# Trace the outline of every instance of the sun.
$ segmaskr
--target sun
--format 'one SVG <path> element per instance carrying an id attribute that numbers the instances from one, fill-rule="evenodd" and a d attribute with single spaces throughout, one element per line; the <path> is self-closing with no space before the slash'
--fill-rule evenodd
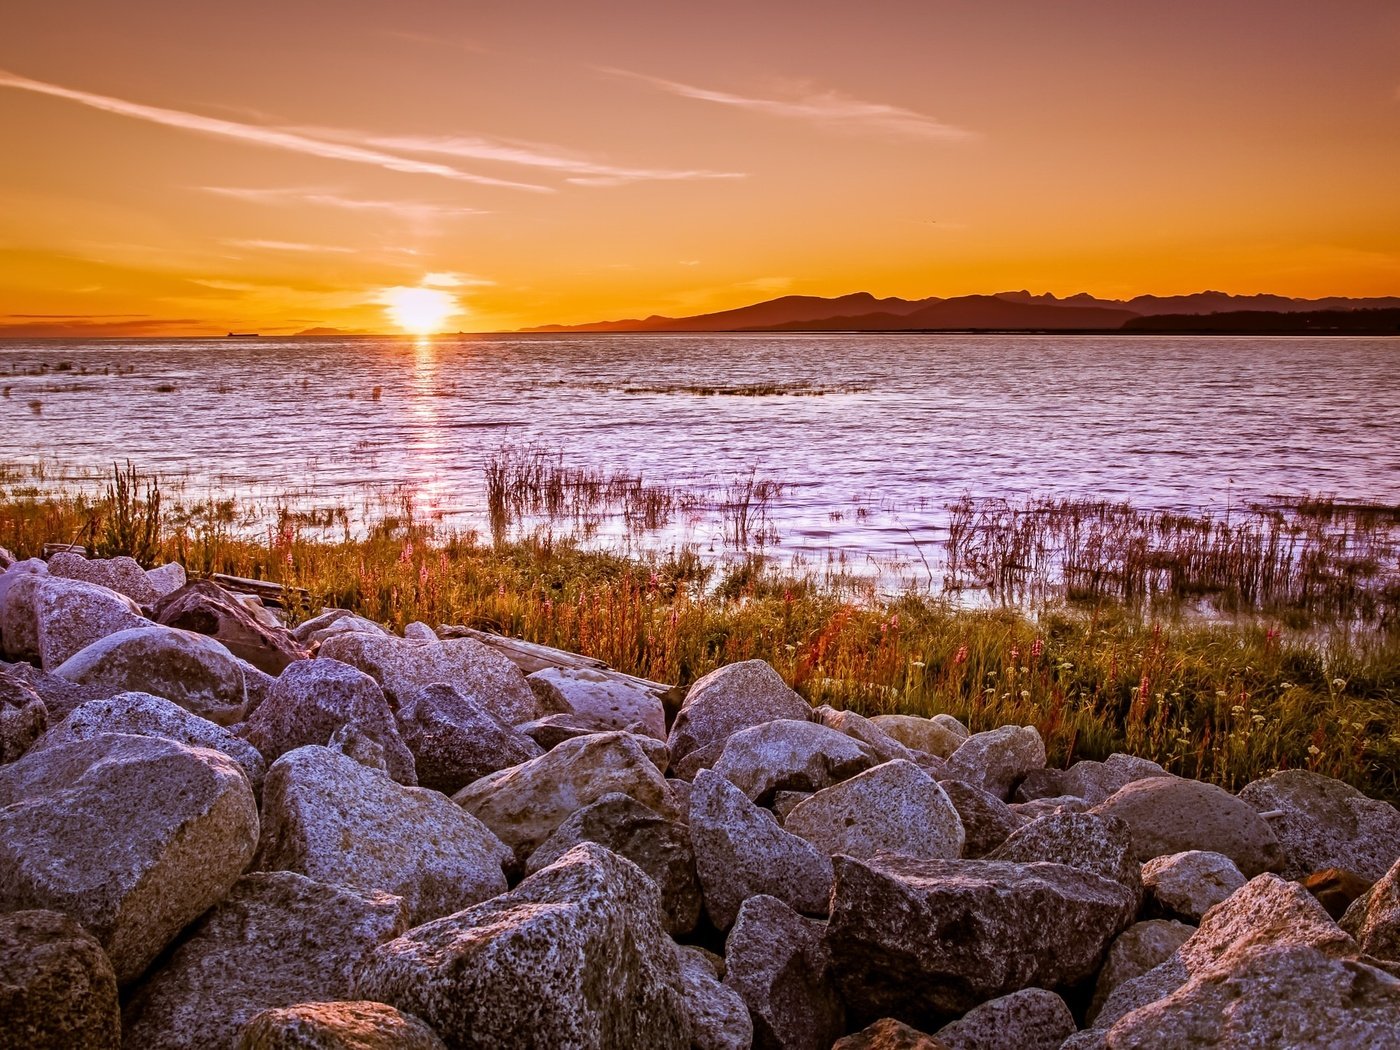
<path id="1" fill-rule="evenodd" d="M 427 335 L 441 331 L 446 321 L 461 311 L 455 296 L 448 292 L 429 287 L 395 287 L 384 290 L 379 300 L 385 305 L 385 311 L 394 324 L 406 332 L 415 335 Z"/>

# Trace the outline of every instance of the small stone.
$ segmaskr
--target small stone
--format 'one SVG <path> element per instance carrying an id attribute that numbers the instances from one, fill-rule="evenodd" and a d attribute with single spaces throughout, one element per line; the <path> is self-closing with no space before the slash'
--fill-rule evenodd
<path id="1" fill-rule="evenodd" d="M 1227 898 L 1248 881 L 1232 860 L 1220 854 L 1207 851 L 1188 851 L 1154 858 L 1142 865 L 1142 878 L 1152 912 L 1196 925 L 1209 909 Z"/>
<path id="2" fill-rule="evenodd" d="M 252 1018 L 240 1033 L 236 1050 L 447 1050 L 440 1038 L 421 1020 L 385 1004 L 367 1001 L 305 1003 L 265 1010 Z"/>
<path id="3" fill-rule="evenodd" d="M 17 1050 L 116 1050 L 121 1046 L 121 1022 L 115 973 L 99 943 L 68 916 L 53 911 L 36 910 L 0 913 L 0 1047 Z"/>
<path id="4" fill-rule="evenodd" d="M 1060 996 L 1041 988 L 1029 988 L 980 1004 L 959 1019 L 937 1030 L 934 1036 L 950 1050 L 997 1050 L 1014 1047 L 1018 1050 L 1058 1050 L 1064 1040 L 1075 1033 L 1077 1027 L 1069 1008 Z"/>
<path id="5" fill-rule="evenodd" d="M 678 762 L 706 745 L 721 743 L 734 733 L 775 720 L 805 720 L 811 718 L 811 706 L 786 685 L 772 667 L 760 660 L 750 660 L 724 666 L 704 676 L 691 686 L 672 726 L 668 742 L 674 762 Z"/>
<path id="6" fill-rule="evenodd" d="M 1035 727 L 1004 726 L 998 729 L 969 736 L 947 760 L 949 776 L 970 783 L 1006 800 L 1017 782 L 1032 770 L 1045 767 L 1046 755 L 1043 741 Z"/>

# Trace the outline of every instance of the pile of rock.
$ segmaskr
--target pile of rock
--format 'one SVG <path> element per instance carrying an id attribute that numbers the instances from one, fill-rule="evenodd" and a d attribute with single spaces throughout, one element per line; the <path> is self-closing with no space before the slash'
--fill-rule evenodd
<path id="1" fill-rule="evenodd" d="M 1395 1045 L 1400 1014 L 1400 811 L 1312 772 L 1283 771 L 1233 794 L 1126 755 L 1050 770 L 1036 729 L 1013 726 L 972 734 L 955 720 L 813 709 L 761 661 L 727 666 L 694 683 L 670 725 L 659 695 L 596 672 L 523 672 L 493 648 L 412 625 L 402 638 L 342 610 L 287 628 L 268 610 L 179 571 L 62 556 L 12 565 L 1 575 L 0 758 L 0 1047 L 480 1047 L 1075 1048 Z"/>

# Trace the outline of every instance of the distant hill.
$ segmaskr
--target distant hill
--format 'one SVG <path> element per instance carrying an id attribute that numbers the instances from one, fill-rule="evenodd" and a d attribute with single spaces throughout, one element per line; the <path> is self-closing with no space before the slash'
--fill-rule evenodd
<path id="1" fill-rule="evenodd" d="M 864 291 L 834 298 L 792 295 L 722 312 L 678 318 L 652 316 L 647 318 L 596 322 L 577 325 L 550 325 L 521 329 L 525 332 L 596 332 L 619 331 L 646 332 L 686 332 L 735 331 L 804 322 L 813 322 L 838 316 L 859 316 L 875 313 L 900 315 L 917 310 L 938 299 L 909 301 L 895 297 L 880 299 Z"/>
<path id="2" fill-rule="evenodd" d="M 904 314 L 877 313 L 851 317 L 831 317 L 812 322 L 793 322 L 749 330 L 781 331 L 889 331 L 967 329 L 985 330 L 1070 329 L 1113 330 L 1141 315 L 1125 310 L 1061 305 L 1057 306 L 1013 302 L 994 296 L 966 296 L 939 301 Z"/>
<path id="3" fill-rule="evenodd" d="M 375 334 L 365 330 L 349 330 L 330 327 L 314 327 L 294 333 L 295 336 L 310 336 L 331 337 L 358 336 Z"/>
<path id="4" fill-rule="evenodd" d="M 1363 308 L 1319 311 L 1231 311 L 1200 315 L 1169 315 L 1136 318 L 1123 325 L 1121 331 L 1136 333 L 1195 334 L 1309 334 L 1400 335 L 1400 308 L 1378 309 Z"/>

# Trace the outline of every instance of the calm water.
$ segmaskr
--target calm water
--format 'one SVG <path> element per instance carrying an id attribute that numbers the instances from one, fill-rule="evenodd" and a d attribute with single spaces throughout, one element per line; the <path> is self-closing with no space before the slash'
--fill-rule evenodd
<path id="1" fill-rule="evenodd" d="M 1222 510 L 1285 495 L 1327 493 L 1343 499 L 1400 503 L 1400 339 L 1339 339 L 736 335 L 329 340 L 44 341 L 0 343 L 0 450 L 5 460 L 99 467 L 128 456 L 144 469 L 191 474 L 195 485 L 261 495 L 297 490 L 309 502 L 357 504 L 366 485 L 407 484 L 418 501 L 460 525 L 484 525 L 483 462 L 502 446 L 536 444 L 560 451 L 568 464 L 639 472 L 649 481 L 717 487 L 753 468 L 790 486 L 771 512 L 780 551 L 820 563 L 839 550 L 856 563 L 902 556 L 938 539 L 943 504 L 959 496 L 1085 496 L 1128 501 L 1145 508 Z M 720 546 L 718 517 L 698 512 L 651 541 Z M 685 387 L 735 387 L 771 383 L 818 396 L 700 396 Z"/>

